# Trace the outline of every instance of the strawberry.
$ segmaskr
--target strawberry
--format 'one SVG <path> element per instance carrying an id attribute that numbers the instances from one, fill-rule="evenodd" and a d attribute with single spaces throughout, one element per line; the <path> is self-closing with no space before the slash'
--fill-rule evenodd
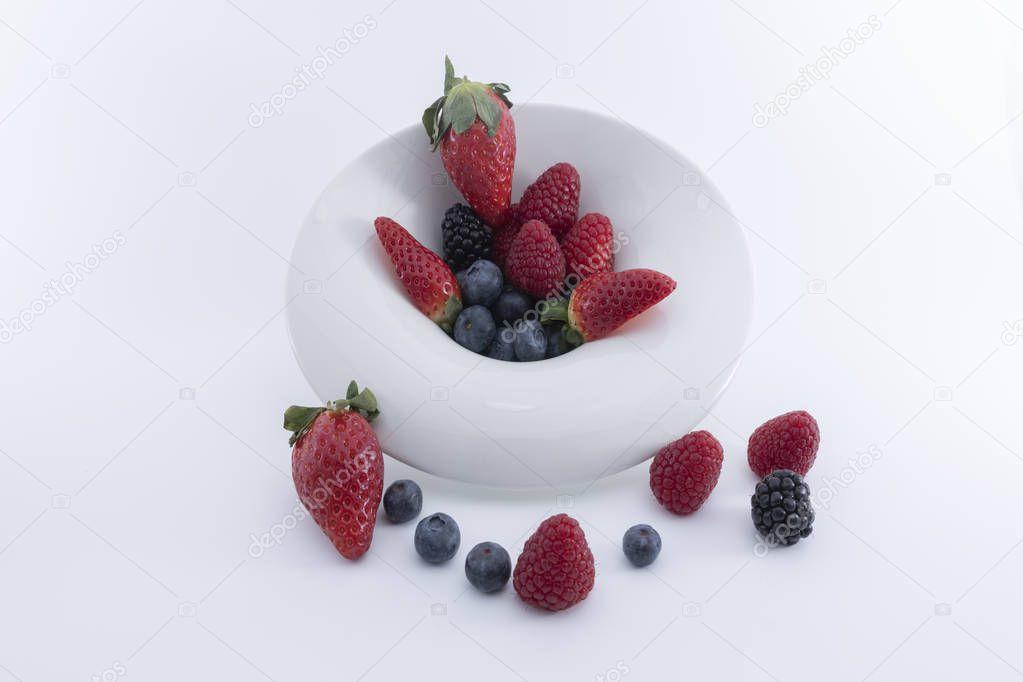
<path id="1" fill-rule="evenodd" d="M 538 220 L 532 220 L 524 223 L 512 240 L 505 262 L 505 277 L 512 285 L 524 292 L 538 298 L 543 298 L 562 287 L 566 273 L 564 256 L 553 234 L 546 224 Z"/>
<path id="2" fill-rule="evenodd" d="M 542 173 L 539 178 L 526 188 L 519 202 L 519 212 L 523 220 L 542 220 L 547 224 L 559 241 L 575 223 L 578 213 L 581 184 L 579 173 L 571 164 L 563 162 L 552 166 Z"/>
<path id="3" fill-rule="evenodd" d="M 454 322 L 462 308 L 460 287 L 453 273 L 439 256 L 425 247 L 398 223 L 388 217 L 378 217 L 374 223 L 379 240 L 393 263 L 397 274 L 419 310 L 450 334 Z"/>
<path id="4" fill-rule="evenodd" d="M 567 273 L 579 280 L 598 273 L 614 271 L 614 236 L 611 221 L 605 216 L 599 213 L 590 213 L 583 216 L 566 234 L 560 244 L 565 257 Z"/>
<path id="5" fill-rule="evenodd" d="M 370 548 L 383 486 L 383 459 L 379 442 L 369 423 L 379 414 L 376 398 L 368 388 L 359 393 L 356 382 L 351 381 L 345 399 L 329 402 L 326 407 L 309 407 L 291 406 L 285 411 L 284 428 L 293 432 L 288 444 L 294 446 L 292 456 L 293 477 L 300 500 L 341 555 L 348 559 L 357 559 Z"/>
<path id="6" fill-rule="evenodd" d="M 575 605 L 585 599 L 594 586 L 595 572 L 594 559 L 583 531 L 576 520 L 565 514 L 558 514 L 545 520 L 526 542 L 514 568 L 513 585 L 516 592 L 524 602 L 548 611 L 560 611 Z"/>
<path id="7" fill-rule="evenodd" d="M 627 271 L 599 273 L 585 279 L 573 290 L 569 299 L 549 302 L 548 309 L 541 314 L 541 322 L 561 320 L 566 322 L 562 337 L 573 346 L 605 337 L 626 322 L 656 304 L 674 291 L 677 285 L 673 279 L 662 273 L 648 269 L 632 269 Z"/>
<path id="8" fill-rule="evenodd" d="M 455 77 L 451 60 L 445 56 L 445 73 L 444 94 L 424 111 L 422 121 L 434 149 L 440 147 L 443 164 L 450 178 L 474 211 L 491 227 L 503 226 L 510 210 L 512 181 L 516 151 L 516 142 L 514 122 L 508 110 L 512 105 L 505 95 L 511 88 L 501 83 L 485 84 Z"/>

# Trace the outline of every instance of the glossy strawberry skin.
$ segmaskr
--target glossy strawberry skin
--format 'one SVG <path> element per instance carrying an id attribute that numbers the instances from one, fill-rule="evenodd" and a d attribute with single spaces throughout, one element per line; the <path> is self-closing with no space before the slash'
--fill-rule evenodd
<path id="1" fill-rule="evenodd" d="M 544 221 L 559 241 L 575 225 L 578 213 L 581 185 L 579 173 L 571 164 L 563 162 L 552 166 L 542 173 L 539 178 L 526 188 L 518 204 L 523 221 L 534 220 Z"/>
<path id="2" fill-rule="evenodd" d="M 606 272 L 586 278 L 574 289 L 568 304 L 567 319 L 569 326 L 581 336 L 581 341 L 591 341 L 605 337 L 623 324 L 656 304 L 673 292 L 677 285 L 673 279 L 662 273 L 648 269 L 633 269 L 620 272 Z"/>
<path id="3" fill-rule="evenodd" d="M 341 555 L 348 559 L 357 559 L 370 548 L 383 486 L 383 458 L 377 437 L 365 418 L 353 411 L 325 410 L 318 415 L 313 423 L 294 445 L 292 456 L 293 477 L 300 500 Z"/>
<path id="4" fill-rule="evenodd" d="M 514 121 L 504 101 L 491 91 L 487 94 L 498 106 L 501 113 L 500 122 L 494 135 L 489 135 L 485 124 L 479 119 L 467 130 L 459 134 L 451 127 L 440 141 L 440 148 L 443 165 L 453 183 L 476 213 L 492 228 L 503 226 L 508 218 L 511 204 L 512 180 L 516 154 L 516 138 Z"/>
<path id="5" fill-rule="evenodd" d="M 598 273 L 614 271 L 614 236 L 612 222 L 605 216 L 598 213 L 589 213 L 580 218 L 561 240 L 561 247 L 566 259 L 566 268 L 568 275 L 574 276 L 578 281 Z"/>
<path id="6" fill-rule="evenodd" d="M 461 310 L 461 292 L 456 278 L 442 258 L 425 247 L 398 223 L 387 217 L 378 217 L 374 223 L 378 237 L 394 266 L 397 275 L 420 311 L 450 333 L 454 321 Z"/>

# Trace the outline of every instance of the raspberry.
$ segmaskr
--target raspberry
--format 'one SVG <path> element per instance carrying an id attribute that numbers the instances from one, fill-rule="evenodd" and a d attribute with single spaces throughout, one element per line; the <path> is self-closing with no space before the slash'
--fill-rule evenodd
<path id="1" fill-rule="evenodd" d="M 567 274 L 575 276 L 579 280 L 595 274 L 614 271 L 614 239 L 612 222 L 605 216 L 598 213 L 590 213 L 583 216 L 568 232 L 561 241 L 561 247 L 565 256 Z"/>
<path id="2" fill-rule="evenodd" d="M 518 205 L 522 221 L 541 220 L 547 223 L 555 237 L 559 240 L 576 222 L 579 207 L 580 187 L 580 178 L 578 172 L 571 164 L 562 162 L 549 168 L 525 190 Z"/>
<path id="3" fill-rule="evenodd" d="M 786 468 L 769 473 L 756 487 L 755 492 L 751 498 L 751 515 L 756 529 L 769 545 L 791 546 L 811 534 L 815 514 L 812 508 L 809 489 L 799 474 Z"/>
<path id="4" fill-rule="evenodd" d="M 551 292 L 562 286 L 565 278 L 565 261 L 564 256 L 555 238 L 546 224 L 538 220 L 530 220 L 523 225 L 511 243 L 510 249 L 505 261 L 505 273 L 507 281 L 517 288 L 537 298 L 544 298 Z"/>
<path id="5" fill-rule="evenodd" d="M 819 445 L 820 437 L 818 424 L 812 416 L 805 411 L 793 411 L 774 418 L 764 423 L 753 432 L 748 442 L 748 460 L 751 470 L 760 478 L 775 470 L 786 469 L 805 475 L 813 465 Z"/>
<path id="6" fill-rule="evenodd" d="M 513 205 L 511 209 L 513 216 L 503 227 L 495 228 L 492 233 L 491 260 L 503 269 L 505 264 L 512 242 L 517 235 L 522 224 L 518 219 L 515 213 L 517 205 Z"/>
<path id="7" fill-rule="evenodd" d="M 513 585 L 520 598 L 528 604 L 550 611 L 560 611 L 575 605 L 587 597 L 594 584 L 595 572 L 594 560 L 583 531 L 576 520 L 564 514 L 558 514 L 545 520 L 526 542 L 522 553 L 517 560 L 513 576 Z"/>
<path id="8" fill-rule="evenodd" d="M 444 259 L 454 272 L 466 268 L 477 260 L 489 258 L 492 238 L 490 230 L 470 207 L 460 203 L 454 205 L 446 211 L 441 225 Z"/>
<path id="9" fill-rule="evenodd" d="M 699 509 L 709 496 L 717 483 L 723 459 L 723 448 L 715 437 L 706 431 L 694 431 L 664 447 L 654 458 L 650 467 L 650 486 L 657 501 L 668 510 L 676 514 L 689 514 Z"/>

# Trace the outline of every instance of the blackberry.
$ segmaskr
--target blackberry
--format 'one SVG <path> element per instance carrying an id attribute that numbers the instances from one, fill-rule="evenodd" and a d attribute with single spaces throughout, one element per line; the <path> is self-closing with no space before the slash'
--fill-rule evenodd
<path id="1" fill-rule="evenodd" d="M 492 235 L 491 230 L 469 206 L 459 203 L 454 205 L 445 212 L 441 227 L 442 231 L 444 261 L 455 271 L 464 269 L 479 259 L 488 259 L 491 253 Z"/>
<path id="2" fill-rule="evenodd" d="M 815 516 L 811 503 L 809 489 L 799 474 L 787 469 L 780 469 L 769 474 L 756 486 L 755 493 L 751 498 L 752 510 L 751 514 L 756 529 L 769 544 L 786 546 L 795 544 L 812 533 L 812 526 Z"/>

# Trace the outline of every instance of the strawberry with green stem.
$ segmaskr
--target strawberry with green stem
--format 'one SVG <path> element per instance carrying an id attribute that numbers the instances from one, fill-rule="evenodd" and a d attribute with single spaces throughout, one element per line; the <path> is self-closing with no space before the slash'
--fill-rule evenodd
<path id="1" fill-rule="evenodd" d="M 374 223 L 378 237 L 395 268 L 396 273 L 419 310 L 436 323 L 447 333 L 451 335 L 454 322 L 462 310 L 461 291 L 455 275 L 441 257 L 427 248 L 395 221 L 386 217 L 377 217 Z"/>
<path id="2" fill-rule="evenodd" d="M 424 111 L 422 121 L 434 149 L 440 148 L 443 165 L 453 183 L 476 213 L 491 227 L 498 228 L 504 225 L 510 214 L 512 182 L 516 151 L 515 125 L 509 111 L 512 104 L 505 95 L 511 89 L 503 83 L 483 83 L 471 81 L 466 77 L 456 77 L 450 59 L 445 56 L 445 72 L 444 93 Z"/>
<path id="3" fill-rule="evenodd" d="M 677 285 L 671 277 L 651 269 L 632 269 L 619 272 L 609 272 L 599 273 L 586 278 L 572 291 L 570 298 L 550 301 L 541 315 L 541 322 L 560 320 L 566 323 L 562 332 L 564 341 L 573 346 L 605 337 L 629 320 L 635 317 L 662 300 L 674 291 Z"/>
<path id="4" fill-rule="evenodd" d="M 379 414 L 376 396 L 368 389 L 359 391 L 356 381 L 351 381 L 344 399 L 331 401 L 324 407 L 291 406 L 284 413 L 284 428 L 292 433 L 288 444 L 293 445 L 292 460 L 293 477 L 299 499 L 340 554 L 348 559 L 356 559 L 365 553 L 370 547 L 383 488 L 383 457 L 378 439 L 369 423 Z"/>

